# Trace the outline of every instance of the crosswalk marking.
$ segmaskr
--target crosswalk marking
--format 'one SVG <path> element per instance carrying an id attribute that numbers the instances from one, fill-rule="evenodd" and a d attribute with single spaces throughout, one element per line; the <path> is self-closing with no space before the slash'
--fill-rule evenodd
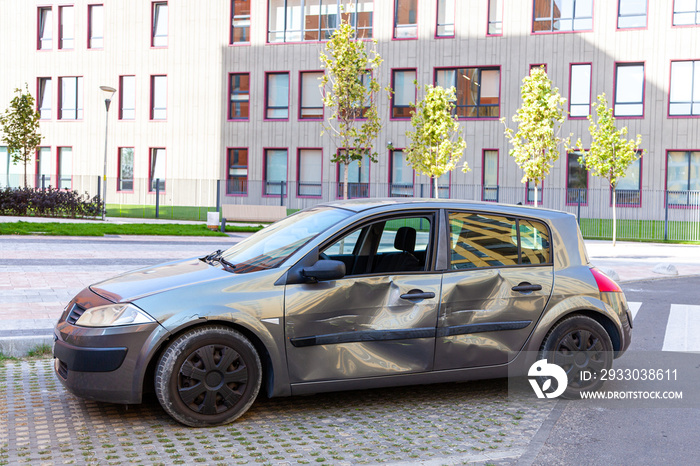
<path id="1" fill-rule="evenodd" d="M 671 304 L 662 351 L 669 351 L 700 352 L 700 333 L 696 330 L 700 329 L 700 305 L 689 305 Z"/>
<path id="2" fill-rule="evenodd" d="M 642 304 L 642 302 L 628 302 L 628 305 L 632 315 L 632 319 L 634 320 L 636 316 L 636 315 L 640 308 Z"/>

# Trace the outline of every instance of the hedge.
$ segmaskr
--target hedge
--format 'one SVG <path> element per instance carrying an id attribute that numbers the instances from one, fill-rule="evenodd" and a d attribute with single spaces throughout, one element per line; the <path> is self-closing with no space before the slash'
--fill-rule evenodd
<path id="1" fill-rule="evenodd" d="M 100 215 L 102 210 L 102 204 L 97 196 L 91 198 L 87 193 L 81 195 L 76 191 L 55 189 L 51 187 L 44 190 L 29 188 L 15 188 L 5 187 L 0 190 L 0 215 L 29 216 L 66 217 L 76 218 L 81 217 L 94 217 Z"/>

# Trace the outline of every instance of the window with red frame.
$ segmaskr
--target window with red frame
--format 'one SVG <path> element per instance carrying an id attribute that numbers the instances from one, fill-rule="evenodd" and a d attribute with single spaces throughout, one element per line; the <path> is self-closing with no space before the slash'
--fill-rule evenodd
<path id="1" fill-rule="evenodd" d="M 151 45 L 154 47 L 167 47 L 168 43 L 168 2 L 153 2 L 152 20 Z"/>
<path id="2" fill-rule="evenodd" d="M 131 120 L 135 119 L 135 103 L 136 99 L 135 94 L 135 76 L 120 76 L 119 105 L 119 120 Z"/>
<path id="3" fill-rule="evenodd" d="M 227 151 L 227 168 L 226 172 L 227 182 L 226 193 L 232 195 L 245 195 L 248 191 L 248 148 L 229 148 Z"/>
<path id="4" fill-rule="evenodd" d="M 230 77 L 229 113 L 228 118 L 234 120 L 246 120 L 249 118 L 250 82 L 250 77 L 249 73 L 231 73 Z"/>
<path id="5" fill-rule="evenodd" d="M 88 19 L 89 23 L 88 36 L 88 48 L 93 49 L 102 49 L 104 45 L 104 16 L 103 18 L 104 10 L 103 5 L 88 5 Z"/>
<path id="6" fill-rule="evenodd" d="M 53 22 L 52 7 L 38 7 L 38 14 L 37 49 L 40 50 L 52 50 L 53 26 Z"/>
<path id="7" fill-rule="evenodd" d="M 641 206 L 641 157 L 640 157 L 628 166 L 625 172 L 625 176 L 618 179 L 615 191 L 617 206 L 627 206 L 636 207 Z"/>
<path id="8" fill-rule="evenodd" d="M 167 77 L 163 75 L 153 75 L 151 78 L 151 103 L 150 120 L 165 120 L 167 116 Z"/>
<path id="9" fill-rule="evenodd" d="M 305 197 L 322 197 L 322 149 L 300 149 L 298 155 L 298 172 L 297 195 Z"/>
<path id="10" fill-rule="evenodd" d="M 459 118 L 498 118 L 500 114 L 500 69 L 496 68 L 473 68 L 438 69 L 435 73 L 435 84 L 445 88 L 455 87 L 456 91 L 456 98 L 454 112 Z"/>
<path id="11" fill-rule="evenodd" d="M 289 73 L 284 72 L 282 73 L 266 73 L 266 80 L 265 119 L 289 119 Z"/>
<path id="12" fill-rule="evenodd" d="M 644 108 L 644 63 L 618 63 L 616 66 L 615 81 L 614 116 L 619 117 L 632 117 L 643 116 Z"/>
<path id="13" fill-rule="evenodd" d="M 673 19 L 673 26 L 688 25 L 700 25 L 700 3 L 696 0 L 674 0 Z"/>
<path id="14" fill-rule="evenodd" d="M 300 89 L 301 95 L 299 100 L 300 102 L 299 119 L 322 119 L 324 109 L 322 96 L 322 92 L 320 88 L 321 80 L 323 76 L 324 72 L 300 72 L 300 79 L 301 80 Z"/>
<path id="15" fill-rule="evenodd" d="M 251 0 L 232 0 L 231 5 L 232 5 L 231 36 L 230 44 L 246 44 L 250 43 L 251 5 Z"/>
<path id="16" fill-rule="evenodd" d="M 417 0 L 394 0 L 394 38 L 400 39 L 411 38 L 417 38 Z"/>
<path id="17" fill-rule="evenodd" d="M 568 32 L 592 30 L 593 26 L 593 0 L 533 0 L 533 17 L 532 32 L 536 33 L 543 32 Z"/>
<path id="18" fill-rule="evenodd" d="M 567 154 L 567 193 L 566 204 L 587 204 L 588 173 L 585 167 L 578 160 L 583 156 L 585 159 L 585 152 L 577 151 L 572 151 Z"/>
<path id="19" fill-rule="evenodd" d="M 504 0 L 488 0 L 488 35 L 501 35 L 503 32 L 503 4 Z"/>
<path id="20" fill-rule="evenodd" d="M 149 192 L 154 192 L 158 189 L 161 193 L 165 191 L 166 174 L 165 170 L 166 156 L 165 148 L 152 148 L 149 155 Z"/>
<path id="21" fill-rule="evenodd" d="M 397 118 L 406 119 L 410 118 L 414 110 L 414 104 L 416 100 L 416 88 L 414 82 L 416 79 L 416 69 L 409 70 L 393 70 L 392 74 L 393 92 L 391 101 L 392 113 L 392 118 Z"/>
<path id="22" fill-rule="evenodd" d="M 59 114 L 58 119 L 63 120 L 81 120 L 83 117 L 83 99 L 82 95 L 83 77 L 59 77 Z"/>
<path id="23" fill-rule="evenodd" d="M 134 179 L 134 148 L 119 148 L 119 159 L 117 189 L 119 191 L 133 191 L 134 187 L 133 185 Z"/>
<path id="24" fill-rule="evenodd" d="M 436 36 L 439 37 L 453 37 L 455 34 L 455 26 L 454 22 L 455 12 L 455 0 L 437 0 L 437 13 Z"/>
<path id="25" fill-rule="evenodd" d="M 618 5 L 618 14 L 617 25 L 618 29 L 635 28 L 645 28 L 647 25 L 647 4 L 648 0 L 619 0 Z"/>
<path id="26" fill-rule="evenodd" d="M 591 94 L 591 64 L 572 64 L 570 68 L 569 111 L 570 117 L 586 117 L 590 114 Z"/>
<path id="27" fill-rule="evenodd" d="M 671 61 L 671 74 L 669 98 L 669 116 L 700 116 L 700 60 L 693 61 Z"/>
<path id="28" fill-rule="evenodd" d="M 59 6 L 59 49 L 64 50 L 74 49 L 74 33 L 75 29 L 74 14 L 74 6 Z"/>

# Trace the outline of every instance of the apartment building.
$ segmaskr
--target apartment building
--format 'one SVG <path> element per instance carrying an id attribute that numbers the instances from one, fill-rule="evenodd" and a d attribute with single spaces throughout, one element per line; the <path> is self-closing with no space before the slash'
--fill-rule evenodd
<path id="1" fill-rule="evenodd" d="M 320 130 L 326 115 L 318 85 L 322 71 L 318 55 L 343 15 L 355 26 L 358 38 L 375 47 L 384 61 L 376 75 L 382 88 L 391 84 L 395 95 L 378 101 L 383 128 L 374 146 L 379 162 L 348 167 L 351 196 L 430 196 L 430 181 L 407 167 L 402 151 L 410 125 L 410 105 L 421 95 L 412 82 L 456 87 L 456 110 L 467 146 L 464 157 L 471 169 L 467 174 L 457 170 L 439 179 L 440 196 L 531 203 L 534 189 L 521 183 L 522 173 L 510 155 L 501 117 L 514 128 L 510 119 L 520 105 L 520 83 L 532 67 L 543 66 L 566 100 L 569 114 L 561 132 L 590 143 L 587 117 L 598 94 L 605 93 L 621 127 L 626 125 L 631 136 L 641 134 L 644 153 L 619 183 L 622 207 L 659 214 L 665 203 L 678 207 L 698 207 L 693 192 L 700 190 L 700 3 L 691 0 L 377 0 L 119 0 L 0 0 L 3 66 L 0 76 L 0 107 L 6 108 L 16 88 L 27 84 L 41 113 L 42 145 L 29 169 L 29 182 L 97 193 L 97 179 L 102 176 L 106 141 L 107 203 L 153 204 L 157 191 L 163 202 L 178 205 L 215 205 L 218 185 L 221 202 L 260 204 L 282 202 L 295 209 L 341 196 L 344 167 L 331 162 L 338 143 Z M 589 201 L 589 192 L 608 192 L 606 181 L 590 176 L 579 166 L 578 155 L 562 153 L 544 182 L 543 205 L 555 207 Z M 12 166 L 6 148 L 0 145 L 0 186 L 21 184 L 22 166 Z M 101 85 L 116 88 L 108 114 Z"/>

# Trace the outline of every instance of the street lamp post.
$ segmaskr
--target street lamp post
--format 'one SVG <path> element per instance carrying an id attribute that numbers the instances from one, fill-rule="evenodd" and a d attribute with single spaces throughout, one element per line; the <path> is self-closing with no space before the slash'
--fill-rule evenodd
<path id="1" fill-rule="evenodd" d="M 100 86 L 100 88 L 105 94 L 105 106 L 106 110 L 105 127 L 105 137 L 104 160 L 103 172 L 102 189 L 102 220 L 105 221 L 106 195 L 106 184 L 107 162 L 107 147 L 108 125 L 108 121 L 109 109 L 113 95 L 117 90 L 113 88 L 108 86 Z"/>

